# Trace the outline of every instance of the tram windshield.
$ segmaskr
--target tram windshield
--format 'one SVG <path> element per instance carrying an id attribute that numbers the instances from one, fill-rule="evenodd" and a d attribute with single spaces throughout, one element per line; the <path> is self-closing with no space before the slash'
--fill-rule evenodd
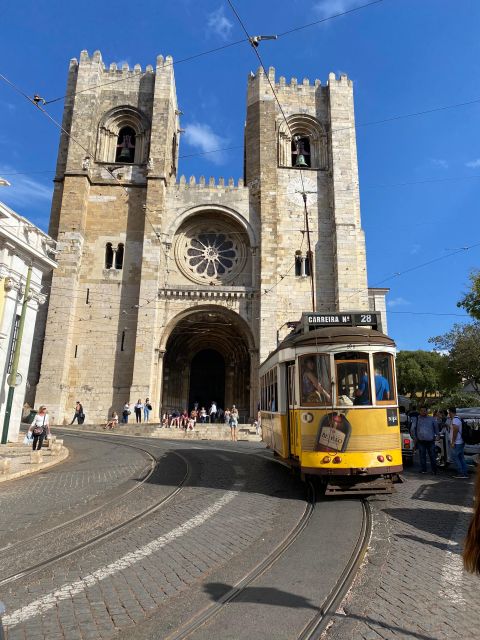
<path id="1" fill-rule="evenodd" d="M 370 377 L 368 354 L 357 352 L 336 353 L 335 358 L 337 389 L 337 402 L 340 406 L 363 405 L 371 405 L 372 401 L 369 381 Z"/>
<path id="2" fill-rule="evenodd" d="M 332 394 L 329 355 L 310 354 L 299 358 L 300 386 L 301 406 L 327 405 L 332 403 Z"/>

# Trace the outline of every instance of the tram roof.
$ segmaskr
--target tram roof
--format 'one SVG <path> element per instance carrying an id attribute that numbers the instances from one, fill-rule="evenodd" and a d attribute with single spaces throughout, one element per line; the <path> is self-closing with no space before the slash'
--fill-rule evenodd
<path id="1" fill-rule="evenodd" d="M 393 339 L 381 332 L 370 328 L 341 326 L 343 327 L 327 327 L 315 329 L 305 332 L 291 334 L 282 341 L 275 351 L 288 347 L 300 346 L 342 344 L 342 343 L 360 345 L 387 346 L 395 347 L 395 343 Z"/>

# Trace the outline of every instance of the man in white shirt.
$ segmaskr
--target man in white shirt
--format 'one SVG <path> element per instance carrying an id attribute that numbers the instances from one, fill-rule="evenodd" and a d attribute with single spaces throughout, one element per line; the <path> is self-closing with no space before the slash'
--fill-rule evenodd
<path id="1" fill-rule="evenodd" d="M 212 401 L 209 411 L 210 421 L 210 423 L 212 423 L 216 422 L 217 414 L 217 410 L 216 401 Z"/>
<path id="2" fill-rule="evenodd" d="M 464 455 L 464 448 L 465 444 L 462 435 L 462 423 L 456 414 L 456 407 L 449 407 L 448 412 L 450 420 L 450 435 L 449 440 L 451 449 L 450 449 L 452 458 L 457 468 L 458 474 L 452 477 L 463 479 L 468 477 L 467 467 Z"/>

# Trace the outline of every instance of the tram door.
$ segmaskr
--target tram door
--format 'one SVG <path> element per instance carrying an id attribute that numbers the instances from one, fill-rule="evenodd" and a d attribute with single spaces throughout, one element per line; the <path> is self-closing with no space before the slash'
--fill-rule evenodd
<path id="1" fill-rule="evenodd" d="M 287 412 L 290 456 L 299 457 L 300 453 L 298 428 L 294 409 L 295 405 L 295 364 L 292 363 L 287 366 Z"/>

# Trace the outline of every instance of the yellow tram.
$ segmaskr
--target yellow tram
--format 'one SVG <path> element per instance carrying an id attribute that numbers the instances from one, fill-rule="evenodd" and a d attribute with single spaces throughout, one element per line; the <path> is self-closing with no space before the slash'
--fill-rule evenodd
<path id="1" fill-rule="evenodd" d="M 395 372 L 395 344 L 391 338 L 377 330 L 378 318 L 376 313 L 304 313 L 296 328 L 260 366 L 260 409 L 263 441 L 283 460 L 301 473 L 302 478 L 308 475 L 320 476 L 327 494 L 344 493 L 366 494 L 391 492 L 402 470 L 402 460 Z"/>

